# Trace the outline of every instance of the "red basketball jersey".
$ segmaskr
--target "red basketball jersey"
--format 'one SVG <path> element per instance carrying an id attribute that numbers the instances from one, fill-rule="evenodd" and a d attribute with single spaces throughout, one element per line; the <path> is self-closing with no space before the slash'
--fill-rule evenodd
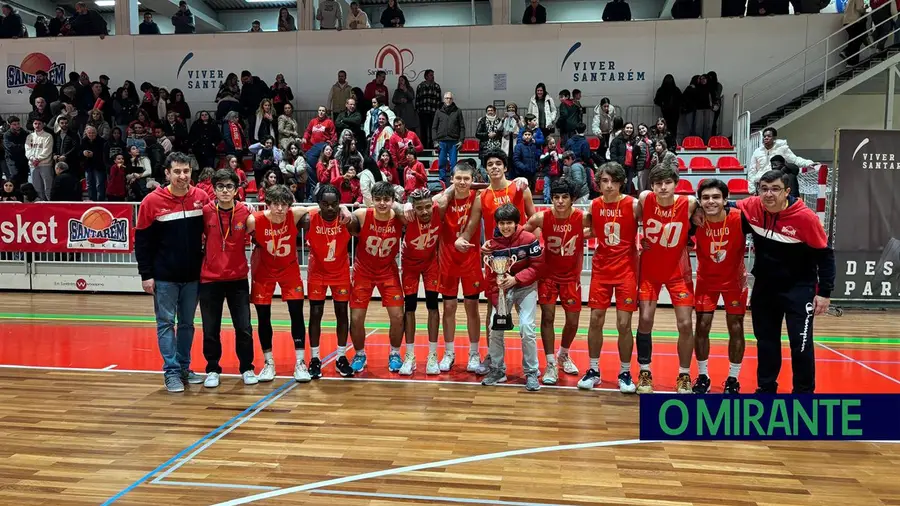
<path id="1" fill-rule="evenodd" d="M 726 291 L 744 287 L 745 266 L 744 261 L 746 245 L 742 229 L 741 211 L 735 208 L 731 208 L 723 222 L 715 223 L 707 220 L 703 226 L 698 229 L 695 235 L 696 243 L 696 253 L 698 262 L 697 274 L 698 286 L 701 282 L 709 290 L 717 290 Z"/>
<path id="2" fill-rule="evenodd" d="M 313 276 L 326 283 L 346 280 L 349 275 L 349 260 L 348 247 L 351 236 L 345 225 L 340 223 L 340 217 L 328 223 L 317 210 L 310 213 L 310 214 L 310 221 L 307 239 L 310 248 L 308 270 L 308 275 Z"/>
<path id="3" fill-rule="evenodd" d="M 368 208 L 366 212 L 365 222 L 360 232 L 354 266 L 354 276 L 361 276 L 371 279 L 378 279 L 395 276 L 398 271 L 398 266 L 396 260 L 399 253 L 402 223 L 399 218 L 395 216 L 385 221 L 376 220 L 374 208 Z"/>
<path id="4" fill-rule="evenodd" d="M 684 256 L 690 227 L 689 200 L 686 196 L 676 196 L 675 204 L 668 206 L 659 206 L 655 193 L 650 193 L 645 200 L 643 210 L 643 230 L 644 236 L 650 243 L 650 247 L 641 253 L 641 279 L 657 282 L 665 282 L 682 273 Z"/>
<path id="5" fill-rule="evenodd" d="M 473 269 L 480 270 L 482 266 L 478 249 L 474 248 L 465 253 L 459 252 L 455 246 L 455 242 L 468 223 L 476 197 L 476 191 L 470 190 L 468 198 L 458 199 L 452 196 L 449 201 L 443 224 L 440 231 L 439 256 L 439 261 L 442 269 L 457 269 L 461 271 Z M 480 223 L 475 228 L 471 241 L 476 245 L 479 241 L 481 234 Z"/>
<path id="6" fill-rule="evenodd" d="M 296 249 L 298 230 L 290 210 L 284 222 L 275 224 L 265 214 L 265 210 L 253 214 L 255 221 L 254 237 L 259 247 L 254 250 L 255 259 L 253 263 L 252 276 L 254 280 L 263 281 L 275 281 L 294 278 L 300 276 L 300 269 Z"/>
<path id="7" fill-rule="evenodd" d="M 437 245 L 441 230 L 441 221 L 439 217 L 439 206 L 434 203 L 431 221 L 427 224 L 420 223 L 418 219 L 407 224 L 403 240 L 401 260 L 404 269 L 421 270 L 429 266 L 436 258 Z"/>
<path id="8" fill-rule="evenodd" d="M 543 219 L 542 234 L 547 248 L 546 262 L 550 267 L 549 278 L 555 282 L 562 283 L 579 282 L 583 264 L 584 242 L 583 212 L 574 208 L 569 218 L 557 219 L 550 208 L 543 212 Z"/>
<path id="9" fill-rule="evenodd" d="M 498 208 L 507 203 L 511 203 L 520 211 L 520 224 L 524 225 L 527 220 L 524 203 L 525 203 L 524 190 L 519 190 L 515 183 L 509 182 L 507 187 L 503 190 L 495 190 L 489 187 L 481 192 L 482 216 L 484 221 L 485 233 L 488 240 L 492 237 L 497 224 L 494 219 L 494 214 Z"/>
<path id="10" fill-rule="evenodd" d="M 592 229 L 598 243 L 592 262 L 592 279 L 604 284 L 618 284 L 629 278 L 636 278 L 637 256 L 636 244 L 638 225 L 634 212 L 634 198 L 626 195 L 615 203 L 605 203 L 601 197 L 594 199 L 591 203 Z"/>

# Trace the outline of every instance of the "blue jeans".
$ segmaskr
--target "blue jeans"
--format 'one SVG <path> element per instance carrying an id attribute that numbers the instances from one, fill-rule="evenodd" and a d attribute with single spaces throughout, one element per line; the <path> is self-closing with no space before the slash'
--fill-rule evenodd
<path id="1" fill-rule="evenodd" d="M 327 183 L 327 177 L 316 173 L 318 160 L 324 148 L 327 143 L 324 142 L 313 145 L 306 153 L 306 161 L 310 168 L 308 172 L 307 192 L 308 202 L 313 202 L 313 193 L 320 177 L 325 178 Z"/>
<path id="2" fill-rule="evenodd" d="M 154 306 L 157 323 L 157 331 L 159 350 L 164 362 L 163 370 L 166 376 L 180 375 L 182 371 L 190 368 L 192 342 L 194 337 L 194 317 L 198 303 L 198 281 L 183 283 L 161 281 L 157 280 L 155 284 L 154 297 Z M 177 317 L 177 332 L 176 329 L 176 315 Z"/>
<path id="3" fill-rule="evenodd" d="M 452 168 L 456 165 L 457 161 L 458 141 L 439 141 L 439 177 L 444 183 L 449 185 L 449 173 L 452 172 Z M 447 162 L 449 157 L 449 171 L 447 168 Z"/>
<path id="4" fill-rule="evenodd" d="M 551 195 L 550 192 L 551 181 L 551 177 L 549 175 L 544 177 L 543 197 L 543 201 L 545 204 L 550 202 Z"/>
<path id="5" fill-rule="evenodd" d="M 107 175 L 105 171 L 101 170 L 86 170 L 86 184 L 88 192 L 89 200 L 97 202 L 106 201 L 106 191 Z"/>

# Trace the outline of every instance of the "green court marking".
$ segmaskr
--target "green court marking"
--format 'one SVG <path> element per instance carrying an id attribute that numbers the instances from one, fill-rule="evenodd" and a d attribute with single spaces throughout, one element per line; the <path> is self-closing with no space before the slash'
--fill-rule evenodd
<path id="1" fill-rule="evenodd" d="M 53 321 L 69 321 L 102 323 L 153 324 L 156 320 L 151 316 L 114 316 L 92 315 L 50 314 L 18 313 L 0 313 L 0 320 Z M 861 344 L 879 346 L 900 346 L 900 338 L 884 337 L 826 336 L 815 336 L 816 340 L 824 344 Z M 381 322 L 366 322 L 367 329 L 389 330 L 389 324 Z M 272 320 L 272 326 L 280 328 L 290 328 L 290 320 Z M 654 336 L 676 338 L 678 332 L 668 331 L 654 331 Z M 728 333 L 711 333 L 710 338 L 716 340 L 728 340 Z M 322 321 L 322 328 L 335 328 L 335 322 Z M 463 333 L 467 330 L 465 325 L 457 325 L 456 330 Z M 616 331 L 605 331 L 604 336 L 617 336 Z M 223 325 L 231 325 L 231 318 L 223 318 Z M 417 330 L 427 330 L 427 326 L 423 324 L 417 324 Z M 587 329 L 578 329 L 578 335 L 587 335 Z M 755 339 L 752 334 L 746 334 L 746 338 Z M 556 333 L 561 334 L 561 328 L 556 328 Z M 255 326 L 258 322 L 253 318 L 252 322 Z"/>

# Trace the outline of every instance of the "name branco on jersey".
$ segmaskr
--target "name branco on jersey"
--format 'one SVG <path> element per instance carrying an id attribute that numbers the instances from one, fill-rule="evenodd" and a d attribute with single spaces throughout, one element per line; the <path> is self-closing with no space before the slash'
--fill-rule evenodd
<path id="1" fill-rule="evenodd" d="M 856 295 L 861 296 L 875 296 L 875 290 L 881 290 L 876 296 L 883 297 L 889 297 L 895 295 L 892 291 L 893 282 L 888 280 L 874 281 L 866 281 L 862 286 L 862 292 L 858 292 L 858 282 L 853 280 L 847 280 L 844 284 L 844 296 Z M 859 262 L 855 261 L 847 261 L 845 272 L 846 276 L 858 276 L 886 278 L 890 278 L 894 273 L 894 262 L 890 261 L 884 262 L 880 272 L 876 271 L 877 261 L 864 261 L 861 273 Z"/>
<path id="2" fill-rule="evenodd" d="M 288 229 L 287 223 L 281 227 L 277 229 L 267 228 L 264 231 L 264 236 L 269 237 L 278 236 L 286 233 Z"/>
<path id="3" fill-rule="evenodd" d="M 339 225 L 331 227 L 320 226 L 316 226 L 315 233 L 322 235 L 332 236 L 339 235 L 342 227 Z"/>
<path id="4" fill-rule="evenodd" d="M 862 169 L 887 170 L 891 170 L 900 168 L 895 160 L 895 153 L 862 153 Z"/>

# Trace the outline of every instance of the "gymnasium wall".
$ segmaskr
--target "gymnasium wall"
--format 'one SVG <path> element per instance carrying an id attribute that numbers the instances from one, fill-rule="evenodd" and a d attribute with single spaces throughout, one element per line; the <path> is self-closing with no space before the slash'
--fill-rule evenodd
<path id="1" fill-rule="evenodd" d="M 348 71 L 350 84 L 362 87 L 371 80 L 376 68 L 388 69 L 388 87 L 396 87 L 396 75 L 402 71 L 416 85 L 425 69 L 432 68 L 444 90 L 453 91 L 462 108 L 481 108 L 497 100 L 513 101 L 525 107 L 537 82 L 544 82 L 554 97 L 561 88 L 581 88 L 585 106 L 592 106 L 607 95 L 624 111 L 627 106 L 652 104 L 653 95 L 665 75 L 672 72 L 680 88 L 685 86 L 693 74 L 716 70 L 725 89 L 724 128 L 731 133 L 732 96 L 744 83 L 835 31 L 840 25 L 840 15 L 821 15 L 646 21 L 623 23 L 550 24 L 533 26 L 486 26 L 328 32 L 269 33 L 265 34 L 229 33 L 156 37 L 127 37 L 3 40 L 0 44 L 8 75 L 0 96 L 0 108 L 8 113 L 28 111 L 28 90 L 18 69 L 34 72 L 36 62 L 48 63 L 58 69 L 85 71 L 93 78 L 105 72 L 115 85 L 126 79 L 181 88 L 194 111 L 212 107 L 220 81 L 229 73 L 248 69 L 270 83 L 281 72 L 292 86 L 299 109 L 313 109 L 324 101 L 339 69 Z M 796 72 L 795 68 L 775 72 Z M 773 89 L 773 98 L 782 93 Z"/>

